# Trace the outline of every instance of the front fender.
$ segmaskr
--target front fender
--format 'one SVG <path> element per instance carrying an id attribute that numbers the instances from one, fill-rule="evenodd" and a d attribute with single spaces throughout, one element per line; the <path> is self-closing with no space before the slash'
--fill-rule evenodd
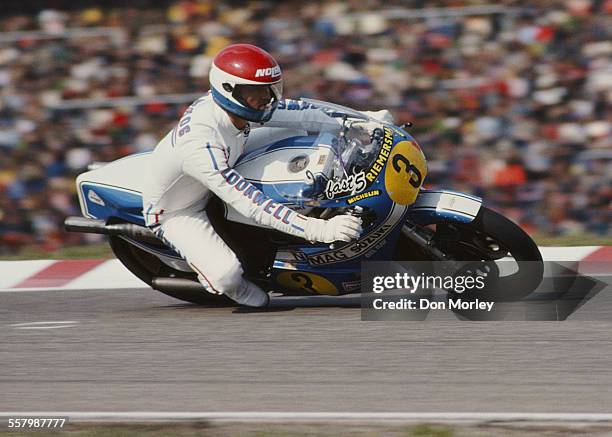
<path id="1" fill-rule="evenodd" d="M 451 222 L 470 223 L 475 219 L 479 212 L 482 205 L 482 199 L 471 195 L 447 190 L 441 189 L 439 190 L 421 190 L 415 202 L 409 208 L 407 215 L 408 220 L 419 225 L 424 225 L 441 222 Z"/>

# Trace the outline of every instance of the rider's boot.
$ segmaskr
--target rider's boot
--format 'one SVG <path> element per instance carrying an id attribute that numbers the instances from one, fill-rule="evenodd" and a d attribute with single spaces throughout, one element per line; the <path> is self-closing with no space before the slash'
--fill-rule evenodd
<path id="1" fill-rule="evenodd" d="M 227 292 L 226 295 L 236 302 L 242 305 L 252 307 L 264 307 L 268 306 L 270 299 L 268 294 L 255 284 L 243 278 L 241 282 L 235 291 Z"/>

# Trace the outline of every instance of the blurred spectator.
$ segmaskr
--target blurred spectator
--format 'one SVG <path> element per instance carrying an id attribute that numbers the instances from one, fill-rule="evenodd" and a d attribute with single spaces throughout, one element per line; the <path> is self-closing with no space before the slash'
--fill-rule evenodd
<path id="1" fill-rule="evenodd" d="M 64 10 L 43 9 L 0 18 L 0 36 L 20 35 L 0 42 L 0 253 L 13 252 L 25 245 L 36 244 L 45 249 L 86 242 L 90 237 L 62 233 L 63 216 L 79 213 L 73 178 L 92 161 L 109 161 L 131 153 L 150 150 L 176 121 L 189 102 L 163 103 L 153 97 L 165 94 L 201 93 L 208 89 L 207 77 L 212 55 L 231 42 L 248 42 L 261 45 L 278 57 L 286 74 L 285 95 L 314 97 L 363 109 L 391 108 L 399 122 L 413 121 L 412 131 L 430 159 L 429 185 L 472 191 L 531 230 L 560 235 L 587 231 L 608 236 L 612 231 L 612 51 L 611 0 L 564 0 L 541 2 L 510 0 L 495 3 L 496 11 L 479 14 L 456 14 L 454 9 L 482 4 L 471 0 L 304 2 L 218 2 L 189 0 L 172 2 L 134 3 L 106 9 L 96 6 L 78 10 L 69 2 Z M 150 99 L 144 105 L 92 105 L 85 109 L 56 109 L 59 102 L 94 102 L 113 97 L 136 97 Z M 91 30 L 69 34 L 76 28 Z"/>

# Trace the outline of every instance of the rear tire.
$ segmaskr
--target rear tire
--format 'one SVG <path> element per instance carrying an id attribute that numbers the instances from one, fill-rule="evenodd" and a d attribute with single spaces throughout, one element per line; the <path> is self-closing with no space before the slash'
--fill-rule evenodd
<path id="1" fill-rule="evenodd" d="M 109 236 L 109 244 L 114 254 L 127 269 L 144 282 L 153 288 L 152 282 L 153 278 L 162 276 L 188 279 L 197 282 L 197 277 L 195 273 L 188 273 L 175 270 L 161 262 L 157 257 L 137 247 L 126 240 L 118 236 Z M 237 305 L 232 300 L 222 295 L 213 295 L 202 288 L 202 292 L 194 291 L 167 291 L 155 290 L 179 300 L 199 305 L 212 306 L 220 306 Z"/>

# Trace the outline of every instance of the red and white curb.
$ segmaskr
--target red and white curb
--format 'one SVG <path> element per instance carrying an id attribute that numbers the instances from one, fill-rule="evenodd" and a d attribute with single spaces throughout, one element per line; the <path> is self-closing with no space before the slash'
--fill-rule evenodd
<path id="1" fill-rule="evenodd" d="M 12 261 L 0 262 L 0 292 L 34 291 L 51 289 L 58 290 L 67 290 L 141 288 L 149 286 L 129 272 L 116 258 L 109 260 L 68 260 Z"/>
<path id="2" fill-rule="evenodd" d="M 82 290 L 136 288 L 149 287 L 132 274 L 116 259 L 110 260 L 63 260 L 7 261 L 0 262 L 0 292 L 11 292 L 53 289 L 54 290 Z M 577 247 L 540 247 L 543 257 L 546 261 L 587 262 L 593 266 L 603 267 L 602 273 L 612 273 L 612 246 L 581 246 Z"/>

